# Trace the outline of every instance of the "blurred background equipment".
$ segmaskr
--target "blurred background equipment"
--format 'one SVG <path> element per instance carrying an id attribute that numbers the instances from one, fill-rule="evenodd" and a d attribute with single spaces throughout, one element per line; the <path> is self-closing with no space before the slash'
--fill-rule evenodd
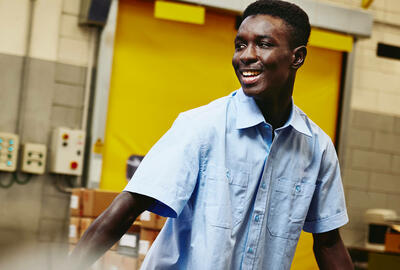
<path id="1" fill-rule="evenodd" d="M 75 130 L 63 127 L 59 127 L 54 129 L 52 134 L 51 149 L 51 155 L 50 172 L 58 174 L 75 175 L 81 175 L 83 167 L 83 160 L 85 144 L 85 132 L 81 130 Z"/>
<path id="2" fill-rule="evenodd" d="M 46 145 L 40 144 L 29 143 L 25 143 L 23 146 L 22 156 L 21 163 L 21 171 L 27 173 L 37 174 L 41 175 L 45 173 L 46 164 L 47 150 L 47 149 Z"/>
<path id="3" fill-rule="evenodd" d="M 129 270 L 134 270 L 139 268 L 152 244 L 163 227 L 167 219 L 145 210 L 138 218 L 116 244 L 100 259 L 96 263 L 91 269 L 112 269 Z M 71 251 L 93 221 L 108 207 L 119 192 L 106 191 L 97 189 L 74 188 L 71 193 L 70 206 L 69 229 L 68 234 L 69 250 Z"/>
<path id="4" fill-rule="evenodd" d="M 112 0 L 81 0 L 81 4 L 79 20 L 79 24 L 89 26 L 104 26 L 107 20 Z"/>
<path id="5" fill-rule="evenodd" d="M 367 232 L 367 236 L 365 244 L 366 248 L 380 250 L 385 250 L 385 237 L 386 233 L 393 223 L 397 218 L 397 215 L 395 211 L 388 209 L 368 209 L 365 213 L 365 221 L 368 227 Z"/>
<path id="6" fill-rule="evenodd" d="M 135 155 L 131 155 L 127 161 L 126 176 L 127 181 L 129 182 L 136 170 L 139 166 L 144 157 L 145 156 Z"/>
<path id="7" fill-rule="evenodd" d="M 2 132 L 0 132 L 0 171 L 6 171 L 11 172 L 15 171 L 17 167 L 17 163 L 19 146 L 19 139 L 18 135 L 10 133 Z"/>

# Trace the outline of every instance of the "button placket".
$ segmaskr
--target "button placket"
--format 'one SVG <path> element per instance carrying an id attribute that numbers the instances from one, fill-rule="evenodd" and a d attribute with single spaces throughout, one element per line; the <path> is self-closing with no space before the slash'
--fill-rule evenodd
<path id="1" fill-rule="evenodd" d="M 226 169 L 225 175 L 226 173 L 226 178 L 228 181 L 229 183 L 231 179 L 231 175 L 229 169 Z"/>
<path id="2" fill-rule="evenodd" d="M 250 223 L 249 228 L 249 235 L 247 248 L 244 261 L 246 265 L 250 267 L 254 263 L 255 255 L 262 230 L 262 223 L 265 210 L 267 186 L 265 180 L 267 176 L 267 170 L 265 166 L 262 176 L 260 185 L 261 187 L 257 192 L 256 198 L 254 204 L 254 208 L 252 216 L 253 216 L 253 222 Z M 248 268 L 243 268 L 246 269 Z"/>

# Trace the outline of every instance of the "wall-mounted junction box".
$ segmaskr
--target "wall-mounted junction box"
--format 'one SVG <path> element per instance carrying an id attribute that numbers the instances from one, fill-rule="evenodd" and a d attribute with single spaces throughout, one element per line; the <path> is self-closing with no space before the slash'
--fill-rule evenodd
<path id="1" fill-rule="evenodd" d="M 17 158 L 18 157 L 19 139 L 18 135 L 10 133 L 0 132 L 0 171 L 7 171 L 12 172 L 16 170 Z"/>
<path id="2" fill-rule="evenodd" d="M 51 150 L 50 171 L 54 173 L 60 174 L 77 175 L 81 175 L 83 166 L 84 145 L 85 141 L 85 132 L 81 130 L 74 130 L 67 128 L 59 127 L 54 130 L 52 135 Z"/>
<path id="3" fill-rule="evenodd" d="M 45 145 L 39 144 L 27 143 L 23 145 L 22 150 L 21 171 L 23 172 L 35 174 L 44 174 L 45 170 L 46 160 L 47 147 Z"/>

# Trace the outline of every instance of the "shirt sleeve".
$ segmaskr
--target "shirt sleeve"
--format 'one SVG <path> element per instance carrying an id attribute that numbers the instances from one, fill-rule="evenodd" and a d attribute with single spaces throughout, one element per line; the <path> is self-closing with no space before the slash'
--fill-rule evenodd
<path id="1" fill-rule="evenodd" d="M 339 164 L 335 149 L 332 142 L 329 140 L 328 146 L 323 154 L 318 179 L 316 183 L 316 187 L 303 229 L 307 232 L 314 233 L 320 233 L 330 231 L 338 228 L 346 224 L 348 220 L 344 195 L 340 172 Z"/>
<path id="2" fill-rule="evenodd" d="M 172 126 L 152 148 L 145 157 L 124 190 L 125 191 L 136 193 L 148 196 L 156 199 L 156 203 L 151 207 L 148 210 L 162 216 L 171 217 L 178 217 L 190 197 L 196 185 L 199 168 L 200 152 L 200 140 L 198 134 L 188 118 L 187 120 L 181 113 Z"/>

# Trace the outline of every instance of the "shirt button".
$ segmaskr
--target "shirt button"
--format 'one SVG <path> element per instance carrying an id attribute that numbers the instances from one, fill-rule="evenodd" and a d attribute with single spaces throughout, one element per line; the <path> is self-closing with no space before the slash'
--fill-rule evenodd
<path id="1" fill-rule="evenodd" d="M 301 189 L 300 185 L 296 185 L 295 190 L 297 191 L 295 192 L 300 192 L 301 190 Z"/>
<path id="2" fill-rule="evenodd" d="M 251 247 L 248 249 L 248 253 L 252 254 L 253 253 L 253 249 Z"/>
<path id="3" fill-rule="evenodd" d="M 226 176 L 229 180 L 230 178 L 230 173 L 228 169 L 226 169 Z"/>
<path id="4" fill-rule="evenodd" d="M 264 190 L 266 188 L 266 184 L 263 182 L 261 186 Z"/>
<path id="5" fill-rule="evenodd" d="M 259 222 L 260 218 L 259 215 L 256 215 L 255 217 L 255 221 L 258 222 Z"/>

